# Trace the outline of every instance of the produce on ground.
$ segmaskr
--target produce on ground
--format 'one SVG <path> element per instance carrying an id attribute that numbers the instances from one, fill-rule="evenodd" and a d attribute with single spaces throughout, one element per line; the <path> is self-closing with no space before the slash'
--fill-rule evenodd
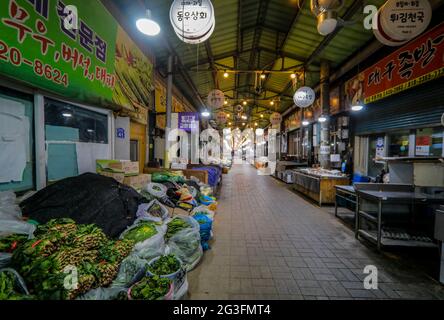
<path id="1" fill-rule="evenodd" d="M 157 234 L 157 230 L 155 226 L 156 225 L 151 222 L 142 222 L 124 234 L 124 239 L 133 241 L 136 243 L 141 242 L 145 240 L 150 238 L 156 234 Z"/>
<path id="2" fill-rule="evenodd" d="M 15 274 L 7 271 L 1 271 L 0 274 L 0 301 L 3 300 L 25 300 L 23 299 L 29 300 L 33 298 L 31 296 L 27 296 L 19 292 L 16 282 L 16 278 Z"/>
<path id="3" fill-rule="evenodd" d="M 167 231 L 165 236 L 166 240 L 168 240 L 175 234 L 181 230 L 192 227 L 191 226 L 191 225 L 185 221 L 177 217 L 173 219 L 167 224 Z"/>
<path id="4" fill-rule="evenodd" d="M 148 213 L 153 216 L 156 217 L 162 218 L 163 216 L 163 211 L 159 203 L 155 203 L 148 209 Z"/>
<path id="5" fill-rule="evenodd" d="M 28 235 L 22 235 L 14 234 L 1 239 L 0 240 L 0 252 L 12 253 L 17 247 L 28 239 Z"/>
<path id="6" fill-rule="evenodd" d="M 31 293 L 35 293 L 40 299 L 72 299 L 92 289 L 109 285 L 117 275 L 119 264 L 133 249 L 134 241 L 124 239 L 117 241 L 109 240 L 101 230 L 94 225 L 78 225 L 71 219 L 56 219 L 38 227 L 35 234 L 37 238 L 26 241 L 15 250 L 12 257 L 12 265 L 24 279 Z M 78 277 L 78 285 L 76 289 L 69 290 L 65 288 L 64 281 L 70 273 L 65 267 L 76 268 Z"/>
<path id="7" fill-rule="evenodd" d="M 170 290 L 171 284 L 171 280 L 167 278 L 161 278 L 157 276 L 147 277 L 143 278 L 140 282 L 136 283 L 131 289 L 131 298 L 134 300 L 162 300 L 167 295 Z"/>
<path id="8" fill-rule="evenodd" d="M 172 274 L 176 272 L 180 269 L 181 265 L 179 260 L 177 259 L 175 255 L 171 254 L 163 256 L 162 256 L 148 267 L 148 270 L 153 274 L 161 276 L 164 275 L 168 275 Z"/>

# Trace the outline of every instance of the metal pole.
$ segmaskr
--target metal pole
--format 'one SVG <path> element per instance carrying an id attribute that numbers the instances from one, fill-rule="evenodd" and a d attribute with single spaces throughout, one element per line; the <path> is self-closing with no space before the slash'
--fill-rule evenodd
<path id="1" fill-rule="evenodd" d="M 169 153 L 169 134 L 171 127 L 172 100 L 173 80 L 173 55 L 170 55 L 168 59 L 168 63 L 167 86 L 167 96 L 166 117 L 166 121 L 165 140 L 164 167 L 168 169 L 170 164 Z"/>
<path id="2" fill-rule="evenodd" d="M 328 61 L 322 59 L 321 64 L 321 72 L 320 76 L 321 90 L 321 100 L 322 114 L 328 119 L 321 124 L 321 145 L 319 157 L 320 162 L 322 169 L 330 169 L 331 165 L 330 160 L 330 148 L 331 150 L 330 141 L 330 133 L 329 129 L 330 121 L 329 117 L 330 111 L 330 95 L 329 88 L 330 66 Z"/>

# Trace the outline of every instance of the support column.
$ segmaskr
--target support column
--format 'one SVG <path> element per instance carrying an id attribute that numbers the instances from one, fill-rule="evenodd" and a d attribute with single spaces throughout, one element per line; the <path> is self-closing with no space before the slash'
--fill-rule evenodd
<path id="1" fill-rule="evenodd" d="M 319 158 L 322 169 L 330 169 L 331 165 L 330 160 L 331 147 L 330 142 L 330 121 L 329 117 L 330 113 L 330 92 L 329 88 L 330 66 L 328 61 L 322 59 L 321 64 L 320 84 L 321 94 L 321 99 L 322 115 L 326 116 L 327 119 L 328 120 L 321 124 L 321 141 Z"/>
<path id="2" fill-rule="evenodd" d="M 167 91 L 166 122 L 165 139 L 164 162 L 164 167 L 168 169 L 170 165 L 169 152 L 168 154 L 170 144 L 168 140 L 169 135 L 171 128 L 171 124 L 172 102 L 173 80 L 173 57 L 171 54 L 168 59 L 168 63 L 167 86 Z"/>

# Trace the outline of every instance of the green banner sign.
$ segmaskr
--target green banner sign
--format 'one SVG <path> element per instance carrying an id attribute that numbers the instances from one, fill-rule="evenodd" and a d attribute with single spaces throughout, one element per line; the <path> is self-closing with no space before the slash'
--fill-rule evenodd
<path id="1" fill-rule="evenodd" d="M 112 16 L 99 1 L 69 0 L 1 0 L 0 5 L 0 73 L 35 86 L 69 98 L 103 106 L 114 104 L 120 105 L 136 118 L 141 114 L 144 118 L 147 111 L 139 109 L 148 107 L 152 80 L 152 63 L 139 49 L 118 24 Z M 73 28 L 64 24 L 70 11 L 65 6 L 74 6 L 77 10 L 77 25 Z"/>

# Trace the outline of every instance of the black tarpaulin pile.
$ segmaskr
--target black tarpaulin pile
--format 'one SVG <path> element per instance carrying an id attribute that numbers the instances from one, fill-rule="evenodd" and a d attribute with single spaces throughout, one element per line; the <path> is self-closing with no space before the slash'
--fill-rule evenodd
<path id="1" fill-rule="evenodd" d="M 128 226 L 133 224 L 136 218 L 136 213 L 139 205 L 146 201 L 141 195 L 131 188 L 119 183 L 114 179 L 91 173 L 87 173 L 79 176 L 62 180 L 53 184 L 38 192 L 30 198 L 21 203 L 21 207 L 24 215 L 40 223 L 45 223 L 55 218 L 70 218 L 80 224 L 95 224 L 102 229 L 106 235 L 113 238 L 117 238 Z"/>

